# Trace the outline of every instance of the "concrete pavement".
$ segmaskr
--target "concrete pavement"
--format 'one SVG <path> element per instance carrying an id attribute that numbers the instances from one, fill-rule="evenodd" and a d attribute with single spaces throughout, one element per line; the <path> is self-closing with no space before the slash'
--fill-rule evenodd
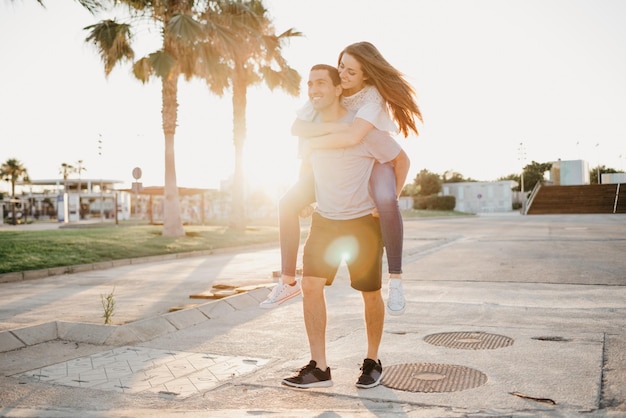
<path id="1" fill-rule="evenodd" d="M 280 263 L 276 245 L 233 250 L 204 256 L 139 263 L 39 279 L 0 283 L 0 416 L 17 417 L 220 416 L 341 417 L 364 416 L 626 416 L 626 215 L 546 215 L 524 216 L 514 213 L 487 216 L 409 220 L 405 222 L 404 285 L 409 306 L 404 316 L 387 316 L 380 357 L 386 372 L 383 386 L 363 391 L 354 386 L 365 351 L 365 340 L 361 296 L 347 285 L 347 271 L 342 267 L 333 286 L 327 289 L 328 314 L 327 345 L 334 386 L 326 389 L 294 390 L 281 385 L 279 381 L 307 363 L 309 358 L 299 297 L 271 311 L 258 308 Z M 213 291 L 221 285 L 239 287 L 242 293 L 216 300 L 192 299 L 188 296 Z M 103 325 L 101 297 L 113 292 L 117 306 L 112 325 Z"/>

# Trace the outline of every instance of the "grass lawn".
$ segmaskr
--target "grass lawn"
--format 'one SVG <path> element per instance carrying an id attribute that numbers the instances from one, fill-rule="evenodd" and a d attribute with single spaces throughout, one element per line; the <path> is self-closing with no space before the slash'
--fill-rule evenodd
<path id="1" fill-rule="evenodd" d="M 81 224 L 69 224 L 57 229 L 41 230 L 31 230 L 13 229 L 9 226 L 0 229 L 0 274 L 92 263 L 139 257 L 217 249 L 265 243 L 279 243 L 278 229 L 276 220 L 271 220 L 261 224 L 249 226 L 244 231 L 238 232 L 221 225 L 207 226 L 185 226 L 186 236 L 179 238 L 166 238 L 161 235 L 162 226 L 158 225 L 137 224 L 137 222 L 115 224 L 111 223 Z M 403 211 L 403 219 L 467 215 L 463 213 L 419 210 Z M 305 238 L 308 228 L 308 220 L 302 220 L 302 234 Z"/>
<path id="2" fill-rule="evenodd" d="M 63 228 L 48 230 L 11 230 L 7 228 L 0 229 L 0 273 L 6 273 L 99 262 L 130 258 L 177 253 L 207 250 L 272 242 L 278 243 L 278 228 L 274 226 L 250 226 L 241 232 L 232 231 L 227 226 L 185 226 L 186 236 L 179 238 L 166 238 L 161 235 L 162 226 L 152 225 L 110 226 L 106 224 L 96 224 L 96 226 Z"/>

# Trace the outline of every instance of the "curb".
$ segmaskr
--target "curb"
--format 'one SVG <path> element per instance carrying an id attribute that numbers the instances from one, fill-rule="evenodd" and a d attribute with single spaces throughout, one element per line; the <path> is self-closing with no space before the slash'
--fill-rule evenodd
<path id="1" fill-rule="evenodd" d="M 107 325 L 54 321 L 33 326 L 0 332 L 0 353 L 21 349 L 30 346 L 56 340 L 99 345 L 122 346 L 142 342 L 177 331 L 194 326 L 206 321 L 222 317 L 235 311 L 256 308 L 269 294 L 270 288 L 259 288 L 202 304 L 192 308 L 166 313 L 153 318 L 144 319 L 122 325 Z"/>

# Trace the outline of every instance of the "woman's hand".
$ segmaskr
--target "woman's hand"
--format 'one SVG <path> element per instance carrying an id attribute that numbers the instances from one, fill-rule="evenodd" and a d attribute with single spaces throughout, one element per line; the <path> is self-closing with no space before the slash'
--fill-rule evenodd
<path id="1" fill-rule="evenodd" d="M 301 218 L 305 218 L 310 217 L 313 213 L 315 209 L 314 204 L 313 204 L 305 206 L 300 212 L 299 215 Z"/>

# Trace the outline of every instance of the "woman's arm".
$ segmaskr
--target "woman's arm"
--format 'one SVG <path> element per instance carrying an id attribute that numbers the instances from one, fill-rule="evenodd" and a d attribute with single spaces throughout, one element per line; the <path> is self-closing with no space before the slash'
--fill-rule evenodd
<path id="1" fill-rule="evenodd" d="M 394 167 L 394 171 L 396 179 L 396 194 L 398 197 L 400 196 L 406 180 L 410 166 L 410 160 L 404 150 L 401 150 L 394 160 L 391 161 Z"/>
<path id="2" fill-rule="evenodd" d="M 313 149 L 343 148 L 355 145 L 361 142 L 364 138 L 375 127 L 369 122 L 360 118 L 355 118 L 352 124 L 347 125 L 347 129 L 330 133 L 320 136 L 310 138 L 309 145 Z"/>
<path id="3" fill-rule="evenodd" d="M 309 138 L 321 136 L 336 132 L 340 132 L 349 128 L 351 124 L 345 123 L 324 122 L 320 123 L 307 121 L 297 118 L 292 125 L 291 130 L 292 135 L 300 137 Z"/>

